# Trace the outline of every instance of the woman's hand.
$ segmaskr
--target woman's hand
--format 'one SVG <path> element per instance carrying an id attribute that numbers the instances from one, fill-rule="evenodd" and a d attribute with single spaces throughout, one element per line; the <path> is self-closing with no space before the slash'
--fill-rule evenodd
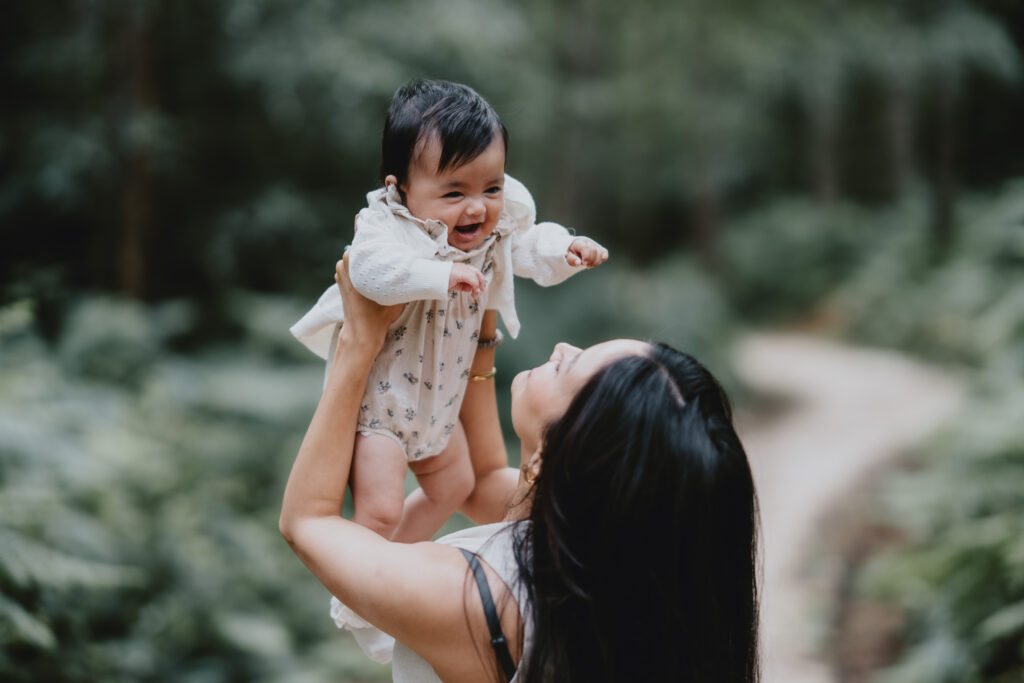
<path id="1" fill-rule="evenodd" d="M 346 251 L 343 257 L 336 265 L 335 279 L 341 294 L 345 319 L 341 332 L 342 338 L 350 342 L 375 343 L 377 351 L 382 346 L 389 326 L 398 318 L 405 304 L 386 306 L 381 305 L 359 293 L 353 286 L 349 277 L 348 268 L 349 255 Z"/>

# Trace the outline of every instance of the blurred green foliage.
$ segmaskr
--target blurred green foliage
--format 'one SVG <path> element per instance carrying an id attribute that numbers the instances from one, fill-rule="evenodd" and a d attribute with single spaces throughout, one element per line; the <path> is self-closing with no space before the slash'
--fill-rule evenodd
<path id="1" fill-rule="evenodd" d="M 959 208 L 964 226 L 954 256 L 934 267 L 921 257 L 928 252 L 920 237 L 921 231 L 888 230 L 861 269 L 834 295 L 833 304 L 850 316 L 853 334 L 876 343 L 903 347 L 933 358 L 983 370 L 1009 363 L 998 371 L 1024 377 L 1024 367 L 1010 360 L 1024 358 L 1024 180 L 1007 181 L 996 195 L 965 199 Z M 910 222 L 922 212 L 909 208 L 900 214 Z"/>
<path id="2" fill-rule="evenodd" d="M 956 683 L 1019 681 L 1024 674 L 1024 422 L 1024 196 L 1024 181 L 1009 182 L 998 195 L 964 202 L 965 227 L 957 254 L 939 267 L 921 264 L 919 241 L 906 236 L 886 238 L 827 303 L 842 315 L 854 336 L 871 342 L 900 347 L 957 367 L 972 391 L 960 418 L 914 459 L 916 468 L 885 480 L 880 494 L 886 522 L 907 529 L 909 543 L 874 557 L 859 579 L 859 593 L 900 606 L 906 614 L 903 651 L 897 662 L 879 674 L 878 681 Z"/>
<path id="3" fill-rule="evenodd" d="M 0 85 L 6 94 L 0 121 L 0 224 L 17 233 L 0 260 L 0 280 L 20 283 L 45 304 L 44 318 L 63 302 L 41 290 L 36 273 L 46 267 L 61 287 L 113 290 L 150 301 L 186 297 L 203 305 L 193 336 L 215 338 L 231 332 L 213 325 L 234 288 L 313 295 L 321 286 L 376 175 L 382 117 L 391 93 L 411 77 L 441 77 L 470 83 L 494 104 L 510 130 L 509 170 L 533 189 L 543 216 L 574 226 L 642 264 L 679 249 L 695 250 L 712 268 L 728 250 L 722 243 L 730 219 L 781 195 L 874 204 L 899 200 L 919 185 L 935 196 L 928 209 L 937 245 L 949 241 L 948 214 L 960 187 L 983 187 L 1024 171 L 1020 45 L 1024 37 L 1024 9 L 1001 0 L 825 2 L 778 0 L 769 4 L 644 1 L 622 7 L 594 0 L 560 3 L 451 0 L 355 2 L 242 0 L 178 3 L 167 0 L 42 0 L 12 4 L 0 33 Z"/>
<path id="4" fill-rule="evenodd" d="M 389 680 L 386 670 L 366 660 L 351 641 L 338 638 L 326 614 L 327 594 L 317 586 L 277 533 L 276 520 L 286 473 L 316 399 L 321 377 L 318 367 L 288 359 L 289 352 L 268 344 L 263 323 L 279 328 L 281 305 L 248 299 L 237 307 L 248 330 L 245 343 L 184 356 L 169 353 L 161 339 L 178 325 L 181 314 L 104 296 L 80 300 L 60 344 L 48 344 L 35 332 L 31 301 L 16 302 L 0 309 L 0 678 L 6 681 L 103 681 L 107 680 L 248 681 Z"/>
<path id="5" fill-rule="evenodd" d="M 887 480 L 882 492 L 887 516 L 910 532 L 909 545 L 874 558 L 859 579 L 860 593 L 900 606 L 906 613 L 903 652 L 895 664 L 880 672 L 877 680 L 892 683 L 931 681 L 938 683 L 1018 682 L 1024 674 L 1024 429 L 1019 425 L 1024 392 L 1018 377 L 999 377 L 971 400 L 965 419 L 934 445 L 926 468 Z"/>

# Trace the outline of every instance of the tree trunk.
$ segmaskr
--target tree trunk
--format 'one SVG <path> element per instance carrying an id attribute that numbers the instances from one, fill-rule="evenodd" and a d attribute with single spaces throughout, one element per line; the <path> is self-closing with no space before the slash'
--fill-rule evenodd
<path id="1" fill-rule="evenodd" d="M 912 179 L 913 159 L 913 140 L 914 134 L 910 91 L 905 83 L 894 81 L 890 83 L 888 95 L 888 122 L 890 153 L 892 193 L 894 199 L 900 199 L 909 188 Z"/>
<path id="2" fill-rule="evenodd" d="M 812 101 L 810 108 L 810 159 L 813 194 L 820 203 L 831 203 L 836 199 L 838 191 L 836 148 L 836 109 L 828 97 L 821 97 L 816 101 Z"/>
<path id="3" fill-rule="evenodd" d="M 718 226 L 720 211 L 720 187 L 717 181 L 713 164 L 715 149 L 707 140 L 695 141 L 692 147 L 692 157 L 695 163 L 696 177 L 693 212 L 692 233 L 695 245 L 702 264 L 709 272 L 716 272 L 718 265 Z"/>
<path id="4" fill-rule="evenodd" d="M 932 214 L 931 219 L 933 256 L 940 261 L 948 254 L 954 240 L 956 185 L 954 171 L 956 110 L 954 85 L 947 83 L 939 83 L 937 89 L 936 157 L 932 193 Z"/>
<path id="5" fill-rule="evenodd" d="M 692 229 L 701 264 L 710 272 L 715 273 L 718 267 L 718 227 L 720 208 L 720 189 L 715 161 L 719 152 L 717 135 L 705 135 L 693 141 L 692 148 L 693 167 L 696 172 L 695 203 Z M 698 92 L 713 94 L 715 75 L 712 62 L 709 58 L 708 38 L 713 30 L 711 12 L 705 2 L 697 2 L 692 15 L 691 55 Z M 715 124 L 708 121 L 708 130 L 715 130 Z"/>
<path id="6" fill-rule="evenodd" d="M 141 299 L 146 294 L 146 254 L 153 223 L 152 170 L 152 151 L 149 141 L 140 140 L 134 128 L 139 118 L 154 112 L 156 100 L 152 63 L 152 12 L 145 3 L 131 3 L 128 9 L 124 31 L 124 50 L 128 111 L 122 133 L 126 147 L 126 171 L 122 199 L 122 237 L 118 256 L 120 288 L 133 298 Z"/>
<path id="7" fill-rule="evenodd" d="M 706 269 L 711 272 L 716 272 L 719 264 L 718 241 L 718 228 L 720 209 L 719 194 L 712 182 L 702 182 L 697 196 L 694 211 L 694 235 L 701 262 Z"/>

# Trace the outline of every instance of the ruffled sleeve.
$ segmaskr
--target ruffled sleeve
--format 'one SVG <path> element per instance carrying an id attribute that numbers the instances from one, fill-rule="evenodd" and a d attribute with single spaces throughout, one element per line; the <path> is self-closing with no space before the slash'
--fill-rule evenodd
<path id="1" fill-rule="evenodd" d="M 503 191 L 504 199 L 504 207 L 502 215 L 496 230 L 500 233 L 509 234 L 513 232 L 529 229 L 536 221 L 536 208 L 535 203 L 529 191 L 522 183 L 511 176 L 506 175 Z"/>
<path id="2" fill-rule="evenodd" d="M 434 241 L 415 223 L 395 216 L 392 212 L 374 203 L 360 212 L 356 221 L 357 228 L 350 252 L 350 274 L 353 285 L 360 293 L 383 305 L 390 305 L 419 300 L 442 299 L 446 296 L 452 264 L 436 260 Z"/>
<path id="3" fill-rule="evenodd" d="M 509 223 L 512 228 L 508 236 L 511 241 L 511 263 L 514 275 L 532 279 L 542 286 L 551 286 L 561 282 L 586 267 L 569 265 L 564 257 L 574 237 L 567 228 L 553 222 L 536 223 L 536 207 L 532 196 L 524 185 L 510 176 L 505 177 L 505 211 Z"/>

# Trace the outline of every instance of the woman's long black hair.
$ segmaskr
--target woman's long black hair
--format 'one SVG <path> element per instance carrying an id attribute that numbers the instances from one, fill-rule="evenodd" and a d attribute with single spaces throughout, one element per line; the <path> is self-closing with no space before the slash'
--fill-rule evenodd
<path id="1" fill-rule="evenodd" d="M 542 682 L 648 681 L 753 683 L 758 680 L 758 516 L 756 494 L 745 452 L 735 432 L 727 399 L 714 377 L 692 357 L 656 343 L 646 355 L 622 358 L 597 373 L 578 393 L 564 416 L 545 431 L 542 470 L 535 484 L 530 523 L 518 526 L 514 552 L 528 592 L 534 622 L 533 645 L 520 664 L 521 681 Z"/>

